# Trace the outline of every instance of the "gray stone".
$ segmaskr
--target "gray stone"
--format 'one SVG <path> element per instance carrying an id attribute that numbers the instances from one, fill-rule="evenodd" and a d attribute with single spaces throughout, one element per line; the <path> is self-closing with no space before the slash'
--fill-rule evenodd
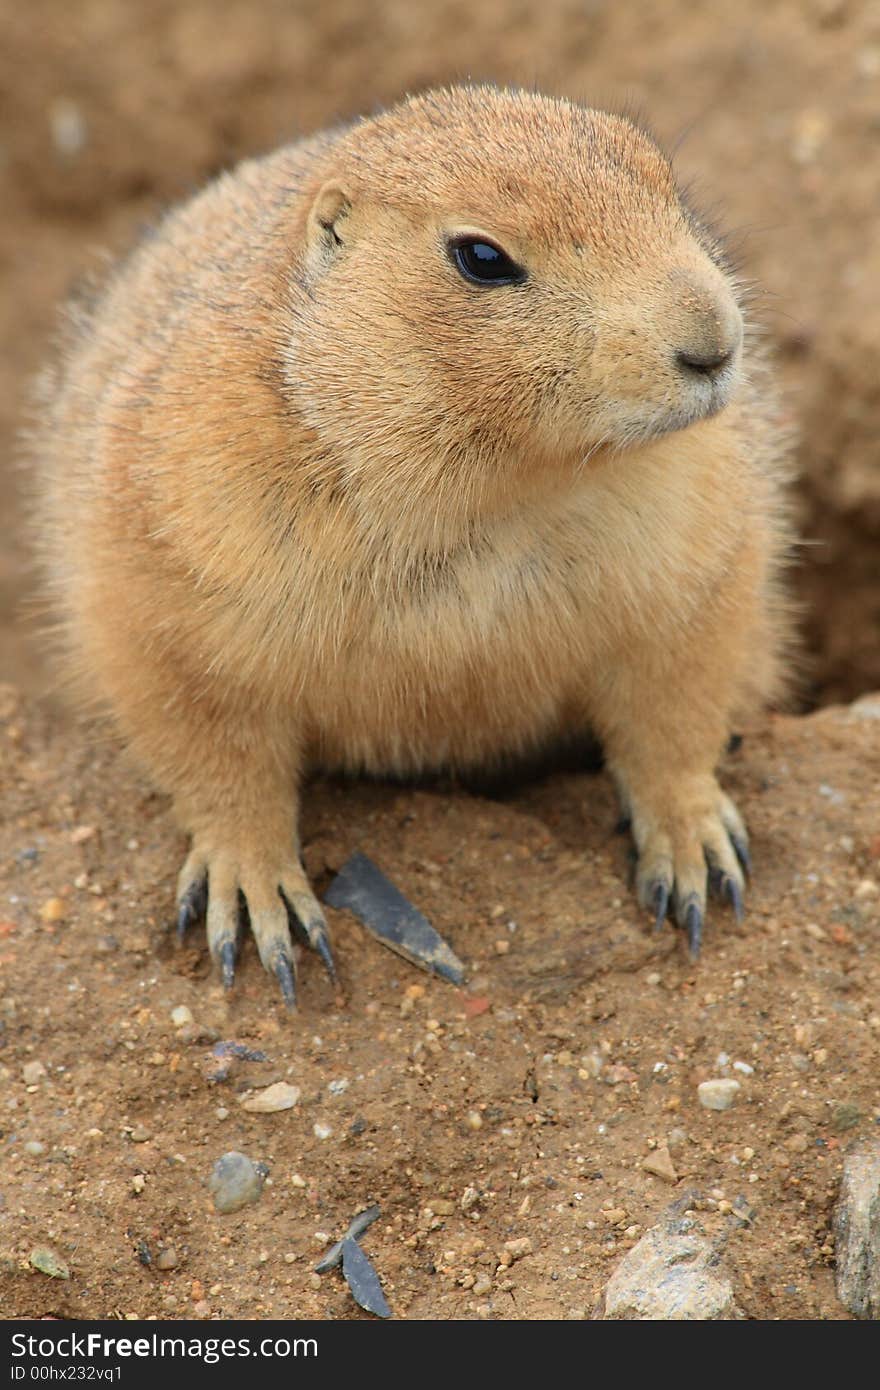
<path id="1" fill-rule="evenodd" d="M 677 1216 L 650 1229 L 622 1260 L 609 1281 L 605 1293 L 604 1319 L 651 1320 L 729 1320 L 738 1316 L 730 1281 L 718 1270 L 718 1250 L 700 1232 L 693 1221 Z"/>
<path id="2" fill-rule="evenodd" d="M 699 1102 L 704 1108 L 717 1111 L 728 1109 L 734 1102 L 741 1088 L 739 1082 L 734 1079 L 726 1078 L 706 1080 L 697 1087 Z"/>
<path id="3" fill-rule="evenodd" d="M 880 1142 L 873 1140 L 853 1150 L 845 1160 L 840 1192 L 834 1215 L 834 1227 L 836 1242 L 836 1282 L 837 1296 L 847 1309 L 859 1318 L 880 1319 Z"/>
<path id="4" fill-rule="evenodd" d="M 224 1213 L 234 1212 L 249 1204 L 256 1203 L 260 1198 L 266 1174 L 265 1166 L 255 1164 L 241 1152 L 230 1151 L 217 1160 L 213 1168 L 209 1184 L 217 1211 Z"/>

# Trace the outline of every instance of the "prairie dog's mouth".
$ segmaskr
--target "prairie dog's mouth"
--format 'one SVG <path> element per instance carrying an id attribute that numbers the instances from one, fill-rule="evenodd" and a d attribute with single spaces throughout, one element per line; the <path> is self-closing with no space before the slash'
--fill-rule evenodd
<path id="1" fill-rule="evenodd" d="M 619 401 L 610 404 L 604 413 L 605 439 L 612 448 L 623 449 L 681 430 L 720 413 L 730 402 L 739 383 L 740 375 L 738 362 L 732 362 L 710 379 L 700 379 L 683 383 L 683 389 L 666 399 L 641 403 Z"/>

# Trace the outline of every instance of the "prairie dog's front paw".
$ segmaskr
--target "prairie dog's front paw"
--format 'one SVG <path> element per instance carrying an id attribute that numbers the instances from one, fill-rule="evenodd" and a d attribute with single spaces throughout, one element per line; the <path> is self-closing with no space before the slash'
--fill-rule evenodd
<path id="1" fill-rule="evenodd" d="M 301 867 L 292 855 L 272 857 L 262 854 L 209 849 L 196 841 L 178 879 L 178 935 L 182 939 L 189 926 L 205 917 L 210 953 L 220 969 L 224 986 L 229 989 L 233 984 L 241 922 L 248 921 L 265 969 L 277 977 L 285 1003 L 291 1008 L 296 1004 L 295 967 L 290 930 L 291 924 L 320 955 L 333 981 L 337 979 L 323 912 Z"/>
<path id="2" fill-rule="evenodd" d="M 639 902 L 654 912 L 656 928 L 660 929 L 671 906 L 677 924 L 686 931 L 692 957 L 699 956 L 708 885 L 731 903 L 738 921 L 742 918 L 746 875 L 750 868 L 747 831 L 733 801 L 722 792 L 713 776 L 683 780 L 666 796 L 647 803 L 636 795 L 631 797 L 631 822 L 638 855 L 636 882 Z"/>

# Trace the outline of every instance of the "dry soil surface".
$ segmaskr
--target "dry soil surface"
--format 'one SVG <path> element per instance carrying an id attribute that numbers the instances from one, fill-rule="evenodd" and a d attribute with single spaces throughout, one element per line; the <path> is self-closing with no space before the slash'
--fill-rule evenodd
<path id="1" fill-rule="evenodd" d="M 463 988 L 424 975 L 373 941 L 348 912 L 328 912 L 344 993 L 336 997 L 313 954 L 300 960 L 300 1011 L 289 1015 L 248 942 L 231 998 L 217 984 L 199 931 L 181 949 L 172 930 L 172 885 L 184 848 L 161 799 L 140 782 L 110 745 L 93 755 L 85 742 L 9 688 L 3 692 L 0 902 L 2 1144 L 0 1277 L 5 1315 L 348 1318 L 358 1313 L 337 1273 L 318 1277 L 312 1266 L 363 1205 L 379 1203 L 382 1217 L 363 1238 L 396 1316 L 412 1318 L 550 1318 L 591 1316 L 613 1265 L 672 1201 L 691 1191 L 699 1223 L 721 1246 L 739 1310 L 753 1318 L 837 1318 L 830 1216 L 846 1145 L 880 1124 L 877 1057 L 880 1034 L 880 698 L 750 729 L 723 771 L 753 830 L 754 880 L 743 925 L 716 904 L 699 965 L 690 962 L 678 931 L 652 932 L 629 891 L 627 837 L 615 833 L 614 795 L 605 774 L 558 774 L 503 800 L 386 787 L 315 784 L 307 799 L 305 860 L 320 890 L 354 849 L 366 851 L 437 927 L 468 967 Z M 234 1149 L 271 1170 L 260 1202 L 232 1215 L 215 1213 L 207 1185 L 215 1160 Z M 301 1089 L 295 1108 L 265 1115 L 244 1110 L 248 1093 L 280 1080 Z M 727 1112 L 702 1109 L 697 1084 L 714 1076 L 738 1079 L 741 1091 Z M 216 1080 L 216 1042 L 233 1041 L 266 1055 Z M 34 1271 L 30 1253 L 47 1245 L 70 1267 L 69 1281 Z M 660 1178 L 643 1167 L 666 1149 L 672 1170 Z"/>

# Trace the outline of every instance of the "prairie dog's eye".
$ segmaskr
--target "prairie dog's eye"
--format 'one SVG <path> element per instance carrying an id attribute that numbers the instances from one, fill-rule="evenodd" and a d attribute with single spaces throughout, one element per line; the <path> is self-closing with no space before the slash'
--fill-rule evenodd
<path id="1" fill-rule="evenodd" d="M 455 265 L 465 279 L 485 286 L 518 283 L 527 278 L 524 269 L 513 261 L 505 252 L 489 241 L 475 237 L 459 237 L 450 243 L 450 253 Z"/>

